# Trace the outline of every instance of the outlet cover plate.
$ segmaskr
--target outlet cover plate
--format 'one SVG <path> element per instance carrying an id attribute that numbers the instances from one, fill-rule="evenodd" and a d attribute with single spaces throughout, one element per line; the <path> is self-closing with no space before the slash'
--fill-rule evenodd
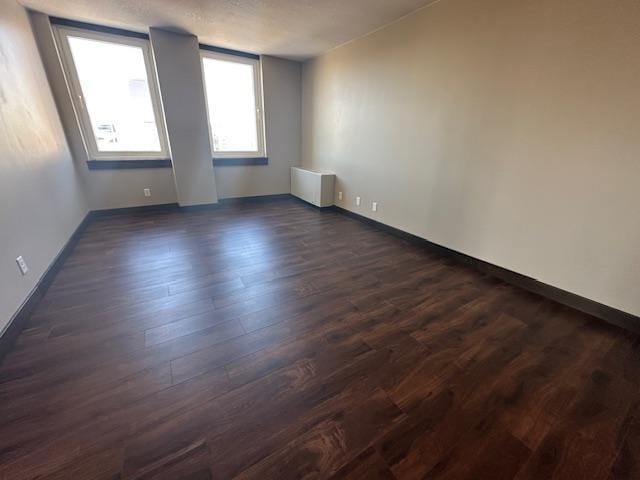
<path id="1" fill-rule="evenodd" d="M 20 256 L 16 258 L 16 262 L 20 270 L 22 275 L 26 275 L 26 274 L 29 270 L 29 269 L 23 257 L 21 256 Z"/>

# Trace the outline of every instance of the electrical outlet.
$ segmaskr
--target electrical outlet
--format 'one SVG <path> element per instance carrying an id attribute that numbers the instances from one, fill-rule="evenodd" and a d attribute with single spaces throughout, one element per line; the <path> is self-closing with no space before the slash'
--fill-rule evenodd
<path id="1" fill-rule="evenodd" d="M 341 192 L 338 192 L 338 200 L 341 200 L 339 201 L 343 200 L 343 192 L 339 191 Z"/>
<path id="2" fill-rule="evenodd" d="M 376 212 L 378 209 L 378 203 L 376 202 L 372 202 L 372 211 Z"/>
<path id="3" fill-rule="evenodd" d="M 358 196 L 356 198 L 356 205 L 359 206 L 360 206 L 361 202 L 361 198 L 362 197 Z"/>
<path id="4" fill-rule="evenodd" d="M 29 270 L 29 269 L 23 257 L 21 256 L 20 256 L 16 258 L 16 262 L 22 274 L 22 275 L 26 275 Z"/>
<path id="5" fill-rule="evenodd" d="M 147 197 L 151 197 L 151 189 L 149 188 L 144 188 L 144 196 Z"/>

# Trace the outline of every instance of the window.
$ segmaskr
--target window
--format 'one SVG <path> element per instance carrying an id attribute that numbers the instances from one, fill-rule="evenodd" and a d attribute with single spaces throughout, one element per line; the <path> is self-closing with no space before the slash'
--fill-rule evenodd
<path id="1" fill-rule="evenodd" d="M 213 158 L 265 157 L 263 118 L 262 111 L 262 97 L 259 60 L 209 51 L 201 51 L 203 72 L 212 145 Z"/>
<path id="2" fill-rule="evenodd" d="M 147 39 L 91 31 L 70 27 L 56 26 L 56 33 L 64 69 L 89 156 L 94 160 L 165 159 L 169 157 L 164 132 L 164 126 L 158 99 L 157 84 L 151 62 L 149 43 Z"/>

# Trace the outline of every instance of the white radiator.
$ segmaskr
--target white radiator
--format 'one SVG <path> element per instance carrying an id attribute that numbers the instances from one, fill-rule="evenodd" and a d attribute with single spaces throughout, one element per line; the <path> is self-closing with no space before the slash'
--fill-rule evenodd
<path id="1" fill-rule="evenodd" d="M 323 172 L 306 169 L 298 167 L 291 167 L 291 194 L 318 207 L 327 207 L 334 204 L 334 194 L 335 174 L 328 172 Z"/>

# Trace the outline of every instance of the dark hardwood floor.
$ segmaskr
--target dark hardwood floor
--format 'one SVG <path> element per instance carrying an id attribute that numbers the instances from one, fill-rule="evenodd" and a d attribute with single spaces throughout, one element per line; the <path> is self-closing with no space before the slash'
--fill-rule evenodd
<path id="1" fill-rule="evenodd" d="M 98 218 L 91 223 L 0 368 L 0 479 L 261 479 L 340 478 L 367 479 L 640 479 L 640 339 L 635 335 L 506 284 L 335 212 L 320 212 L 294 200 L 228 206 L 214 211 L 130 213 Z"/>

